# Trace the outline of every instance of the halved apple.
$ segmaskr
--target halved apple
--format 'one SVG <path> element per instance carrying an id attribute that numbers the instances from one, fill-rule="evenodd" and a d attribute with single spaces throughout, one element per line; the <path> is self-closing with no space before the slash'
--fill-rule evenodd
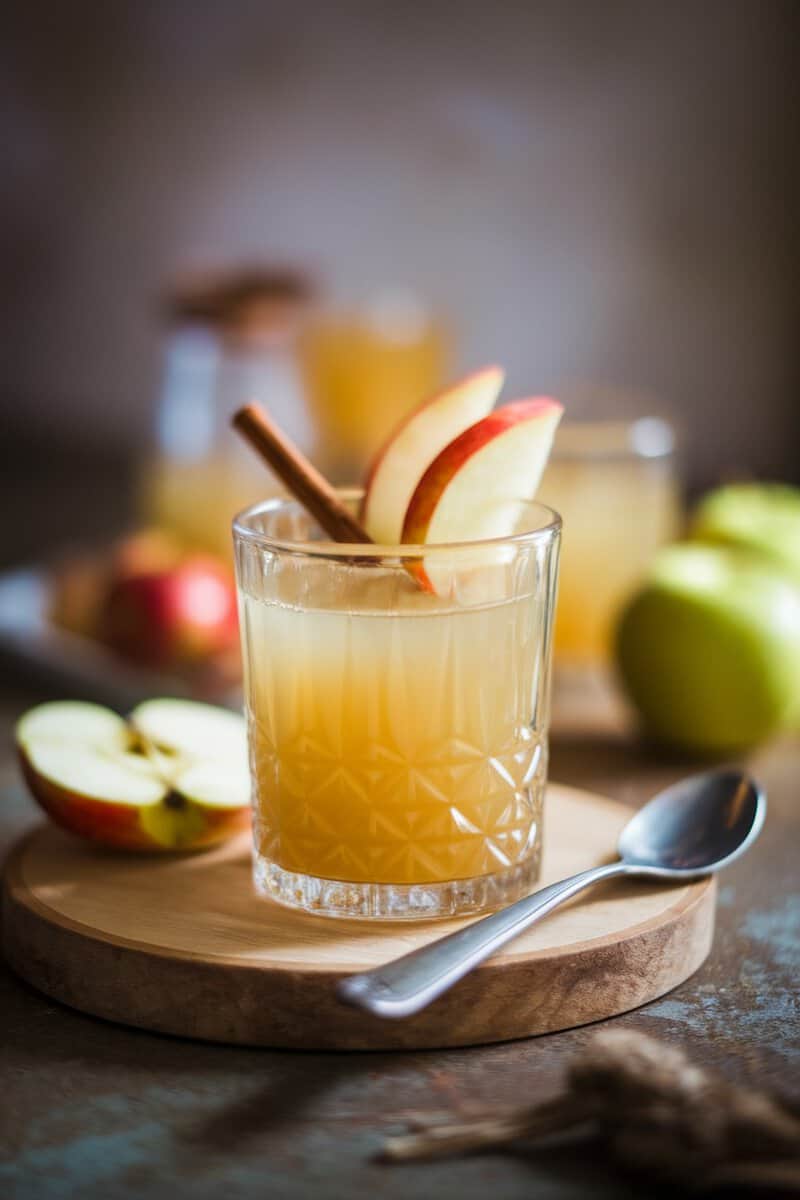
<path id="1" fill-rule="evenodd" d="M 239 713 L 209 705 L 180 699 L 158 698 L 141 703 L 131 713 L 128 719 L 129 727 L 159 751 L 193 761 L 208 759 L 247 763 L 247 745 L 245 721 Z"/>
<path id="2" fill-rule="evenodd" d="M 16 725 L 16 740 L 24 776 L 32 795 L 48 815 L 64 829 L 97 842 L 125 849 L 150 850 L 194 849 L 215 844 L 247 828 L 249 821 L 249 780 L 244 722 L 239 715 L 191 701 L 158 699 L 139 706 L 128 721 L 102 706 L 76 701 L 46 703 L 27 712 Z"/>
<path id="3" fill-rule="evenodd" d="M 506 537 L 518 531 L 525 504 L 534 498 L 551 449 L 553 438 L 564 408 L 559 402 L 546 396 L 513 402 L 494 411 L 459 435 L 439 453 L 422 476 L 410 500 L 402 528 L 403 543 L 442 544 Z M 419 577 L 441 595 L 450 571 L 445 569 L 439 582 L 433 577 L 434 566 L 426 560 Z"/>
<path id="4" fill-rule="evenodd" d="M 374 541 L 383 544 L 395 544 L 400 540 L 405 514 L 416 485 L 432 460 L 456 437 L 491 411 L 504 381 L 504 372 L 500 367 L 490 366 L 472 374 L 424 403 L 403 420 L 376 457 L 368 475 L 360 515 L 364 527 Z"/>

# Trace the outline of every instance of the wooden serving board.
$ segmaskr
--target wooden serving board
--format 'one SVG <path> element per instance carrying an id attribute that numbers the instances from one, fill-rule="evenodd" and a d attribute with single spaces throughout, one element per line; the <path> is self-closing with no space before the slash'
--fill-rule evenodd
<path id="1" fill-rule="evenodd" d="M 619 1014 L 664 994 L 694 972 L 706 958 L 713 936 L 715 885 L 710 880 L 679 887 L 614 880 L 580 897 L 513 942 L 415 1018 L 382 1020 L 344 1006 L 335 998 L 335 983 L 347 974 L 376 965 L 431 940 L 462 923 L 455 921 L 389 925 L 327 919 L 295 912 L 255 896 L 250 883 L 249 841 L 245 837 L 206 853 L 181 857 L 125 856 L 96 849 L 46 825 L 17 845 L 4 875 L 3 936 L 7 961 L 23 978 L 55 999 L 97 1016 L 159 1032 L 232 1043 L 295 1048 L 375 1049 L 457 1046 L 505 1040 L 559 1030 Z M 610 859 L 630 809 L 588 793 L 551 784 L 548 790 L 543 884 Z"/>

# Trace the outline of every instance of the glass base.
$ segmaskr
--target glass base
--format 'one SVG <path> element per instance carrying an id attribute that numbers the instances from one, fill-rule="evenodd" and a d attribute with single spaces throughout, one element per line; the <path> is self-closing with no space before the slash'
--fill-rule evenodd
<path id="1" fill-rule="evenodd" d="M 470 879 L 421 884 L 361 883 L 333 880 L 288 871 L 265 859 L 255 856 L 253 867 L 254 884 L 258 893 L 285 906 L 326 917 L 378 921 L 422 921 L 476 914 L 506 905 L 529 893 L 538 880 L 540 872 L 540 850 L 538 846 L 523 863 L 501 873 Z"/>

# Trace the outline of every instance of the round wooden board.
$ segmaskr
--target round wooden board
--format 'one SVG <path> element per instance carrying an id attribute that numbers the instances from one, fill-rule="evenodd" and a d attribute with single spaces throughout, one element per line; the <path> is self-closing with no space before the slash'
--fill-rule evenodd
<path id="1" fill-rule="evenodd" d="M 374 1049 L 458 1046 L 543 1034 L 613 1016 L 660 996 L 694 972 L 708 955 L 713 933 L 715 888 L 711 880 L 684 886 L 658 886 L 622 880 L 605 884 L 577 899 L 508 946 L 415 1018 L 382 1020 L 344 1006 L 335 998 L 335 983 L 345 975 L 388 960 L 459 926 L 457 921 L 394 925 L 336 921 L 290 911 L 253 894 L 246 837 L 203 854 L 181 857 L 123 856 L 91 847 L 48 826 L 33 832 L 12 854 L 4 875 L 3 938 L 8 963 L 27 981 L 59 1001 L 103 1018 L 170 1034 L 233 1043 L 293 1048 Z M 625 806 L 587 793 L 551 784 L 548 790 L 546 848 L 542 885 L 613 857 L 618 832 L 631 814 Z"/>

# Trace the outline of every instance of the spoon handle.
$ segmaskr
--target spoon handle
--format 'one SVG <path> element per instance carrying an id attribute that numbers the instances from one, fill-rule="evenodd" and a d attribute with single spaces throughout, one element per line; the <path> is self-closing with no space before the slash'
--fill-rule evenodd
<path id="1" fill-rule="evenodd" d="M 622 860 L 608 865 L 590 869 L 544 888 L 472 924 L 373 970 L 348 977 L 339 984 L 337 994 L 341 1000 L 379 1016 L 397 1018 L 409 1016 L 420 1011 L 496 950 L 579 892 L 603 880 L 629 872 L 630 868 Z"/>

